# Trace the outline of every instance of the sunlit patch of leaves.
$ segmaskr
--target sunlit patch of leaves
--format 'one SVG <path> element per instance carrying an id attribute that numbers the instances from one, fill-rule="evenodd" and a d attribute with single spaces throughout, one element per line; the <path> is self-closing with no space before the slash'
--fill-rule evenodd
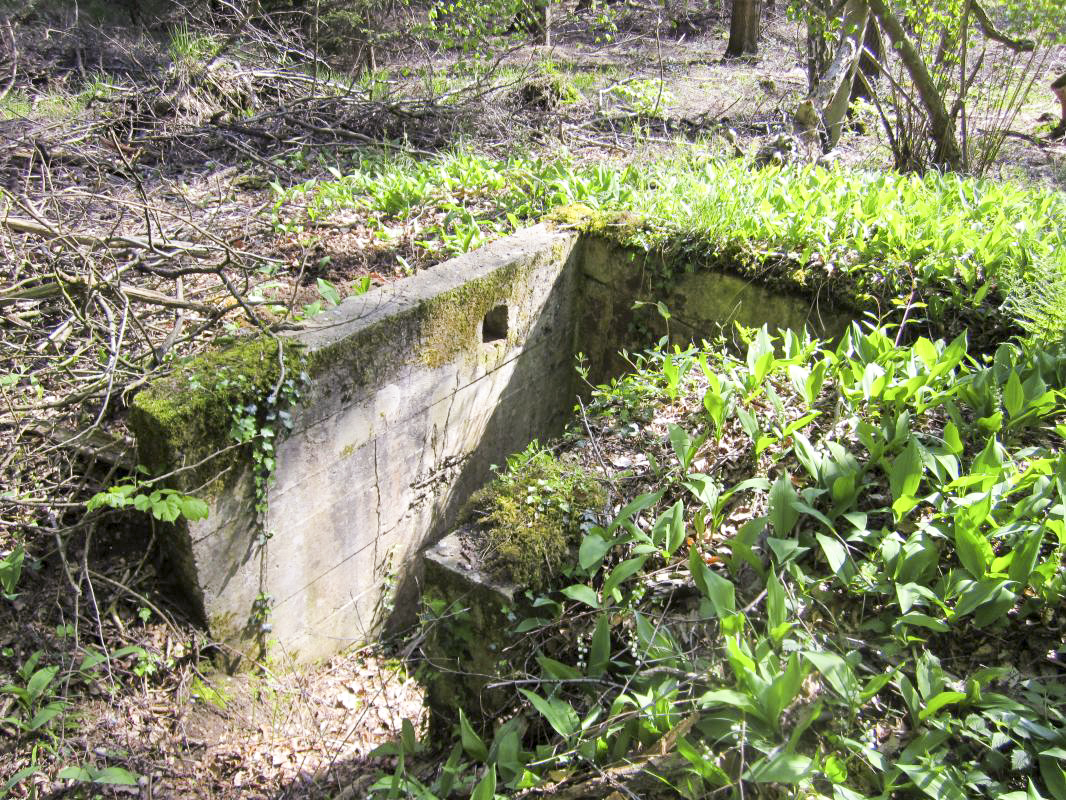
<path id="1" fill-rule="evenodd" d="M 920 338 L 903 347 L 892 330 L 854 325 L 836 346 L 788 333 L 747 332 L 741 358 L 718 346 L 660 349 L 634 359 L 634 372 L 596 390 L 587 408 L 588 428 L 569 436 L 610 456 L 630 441 L 645 452 L 615 479 L 612 522 L 588 528 L 566 576 L 551 592 L 528 593 L 494 686 L 514 682 L 513 714 L 484 742 L 467 722 L 449 764 L 471 786 L 480 763 L 508 790 L 556 784 L 588 788 L 623 763 L 657 773 L 683 796 L 751 796 L 765 791 L 824 797 L 1065 798 L 1066 749 L 1062 603 L 1066 586 L 1066 458 L 1061 453 L 1066 356 L 1029 345 L 1003 344 L 992 357 L 972 357 L 964 334 L 949 342 Z M 425 784 L 423 797 L 450 796 L 439 784 Z"/>

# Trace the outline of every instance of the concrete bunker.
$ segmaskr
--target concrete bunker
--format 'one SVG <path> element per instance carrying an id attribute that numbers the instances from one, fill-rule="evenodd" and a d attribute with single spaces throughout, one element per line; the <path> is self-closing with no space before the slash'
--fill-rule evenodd
<path id="1" fill-rule="evenodd" d="M 177 575 L 214 637 L 240 653 L 270 640 L 283 657 L 306 662 L 373 637 L 399 607 L 413 608 L 420 580 L 420 552 L 450 531 L 465 500 L 491 476 L 491 467 L 534 440 L 558 434 L 571 414 L 578 388 L 574 359 L 583 352 L 595 381 L 617 372 L 616 351 L 632 343 L 636 299 L 662 300 L 672 311 L 672 336 L 697 340 L 734 319 L 751 326 L 810 327 L 819 334 L 841 332 L 849 317 L 820 310 L 810 297 L 786 294 L 725 272 L 678 269 L 669 286 L 652 286 L 648 258 L 604 238 L 538 225 L 401 281 L 350 299 L 315 318 L 309 328 L 273 340 L 250 340 L 185 365 L 138 394 L 131 417 L 143 463 L 157 475 L 177 471 L 173 484 L 208 501 L 208 519 L 176 523 L 168 538 Z M 232 416 L 263 405 L 284 425 L 265 453 L 233 446 Z M 277 402 L 282 385 L 296 401 L 290 408 Z M 264 459 L 270 459 L 271 482 L 264 480 Z"/>

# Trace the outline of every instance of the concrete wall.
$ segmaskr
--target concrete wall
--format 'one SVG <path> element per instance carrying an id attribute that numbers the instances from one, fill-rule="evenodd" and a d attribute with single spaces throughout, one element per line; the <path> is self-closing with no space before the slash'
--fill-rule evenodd
<path id="1" fill-rule="evenodd" d="M 734 321 L 755 329 L 766 324 L 772 333 L 779 329 L 809 330 L 816 336 L 835 338 L 841 336 L 853 317 L 819 303 L 817 299 L 775 290 L 750 279 L 722 271 L 692 270 L 684 263 L 664 264 L 661 256 L 627 249 L 605 238 L 587 237 L 582 243 L 581 263 L 583 278 L 579 345 L 591 365 L 590 381 L 601 382 L 625 369 L 627 364 L 617 353 L 624 346 L 632 347 L 643 326 L 646 341 L 653 342 L 666 333 L 665 322 L 653 308 L 634 309 L 635 301 L 662 301 L 670 311 L 670 338 L 679 345 L 711 339 L 723 332 L 729 337 Z"/>
<path id="2" fill-rule="evenodd" d="M 264 529 L 272 534 L 263 547 L 256 544 L 257 524 L 251 478 L 247 470 L 211 500 L 209 518 L 174 531 L 178 565 L 213 634 L 240 652 L 254 645 L 257 631 L 247 623 L 260 592 L 271 595 L 268 639 L 276 640 L 277 656 L 308 661 L 373 637 L 396 597 L 413 592 L 415 553 L 453 526 L 460 504 L 490 476 L 490 467 L 534 439 L 559 432 L 573 408 L 576 281 L 575 235 L 536 227 L 407 279 L 353 298 L 314 318 L 312 327 L 293 335 L 306 349 L 310 381 L 294 416 L 294 430 L 279 443 Z M 139 438 L 152 437 L 151 425 L 141 422 Z"/>
<path id="3" fill-rule="evenodd" d="M 490 467 L 535 438 L 550 438 L 569 420 L 577 389 L 573 354 L 585 352 L 598 378 L 620 368 L 612 357 L 631 335 L 634 299 L 662 297 L 675 315 L 673 332 L 697 340 L 734 315 L 746 324 L 796 327 L 814 319 L 807 299 L 783 297 L 726 274 L 680 275 L 669 290 L 652 290 L 643 258 L 596 238 L 579 244 L 577 235 L 537 226 L 399 282 L 346 301 L 291 337 L 305 348 L 310 382 L 294 415 L 294 430 L 277 444 L 275 484 L 269 490 L 265 526 L 257 518 L 250 470 L 238 459 L 210 496 L 210 516 L 173 531 L 174 562 L 214 636 L 240 652 L 262 638 L 273 640 L 281 658 L 315 659 L 374 636 L 395 605 L 414 609 L 420 550 L 452 528 L 461 504 L 490 477 Z M 178 465 L 146 457 L 164 424 L 147 409 L 160 405 L 144 403 L 136 425 L 144 461 L 157 470 Z M 269 632 L 259 637 L 252 610 L 262 593 L 270 595 Z M 271 534 L 265 545 L 256 540 L 263 528 Z M 180 463 L 181 453 L 166 458 Z"/>

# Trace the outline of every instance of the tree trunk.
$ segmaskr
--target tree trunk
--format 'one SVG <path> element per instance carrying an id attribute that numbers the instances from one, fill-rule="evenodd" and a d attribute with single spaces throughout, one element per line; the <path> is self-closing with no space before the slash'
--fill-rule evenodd
<path id="1" fill-rule="evenodd" d="M 871 92 L 868 87 L 878 77 L 880 70 L 879 63 L 883 57 L 883 47 L 881 34 L 876 20 L 872 18 L 868 20 L 863 41 L 863 51 L 860 56 L 858 68 L 858 72 L 863 78 L 853 81 L 850 101 L 853 102 L 858 99 L 869 101 L 873 100 Z"/>
<path id="2" fill-rule="evenodd" d="M 1059 101 L 1062 110 L 1061 119 L 1058 125 L 1052 130 L 1051 135 L 1054 139 L 1066 136 L 1066 72 L 1060 76 L 1051 84 L 1051 88 Z"/>
<path id="3" fill-rule="evenodd" d="M 953 120 L 950 115 L 926 65 L 898 19 L 891 11 L 883 0 L 867 0 L 870 8 L 896 50 L 913 83 L 929 119 L 930 129 L 936 147 L 934 158 L 938 165 L 952 169 L 958 169 L 962 160 Z"/>
<path id="4" fill-rule="evenodd" d="M 734 0 L 730 25 L 730 35 L 725 57 L 735 57 L 757 54 L 757 50 L 762 11 L 762 0 Z"/>
<path id="5" fill-rule="evenodd" d="M 846 114 L 856 71 L 862 52 L 862 45 L 870 14 L 869 9 L 864 0 L 846 0 L 840 34 L 834 57 L 808 98 L 815 113 L 813 122 L 820 127 L 824 125 L 824 131 L 810 130 L 812 108 L 805 106 L 797 116 L 796 126 L 799 132 L 811 137 L 818 132 L 824 134 L 824 148 L 827 153 L 838 143 Z"/>
<path id="6" fill-rule="evenodd" d="M 515 17 L 512 30 L 524 31 L 534 36 L 536 43 L 547 46 L 551 44 L 550 34 L 551 14 L 551 6 L 552 0 L 527 0 L 522 6 L 519 14 Z"/>
<path id="7" fill-rule="evenodd" d="M 830 58 L 821 24 L 817 22 L 819 15 L 828 22 L 831 9 L 831 0 L 810 0 L 810 6 L 811 10 L 806 32 L 806 49 L 807 63 L 808 93 L 813 92 L 818 83 L 820 77 L 828 67 Z"/>

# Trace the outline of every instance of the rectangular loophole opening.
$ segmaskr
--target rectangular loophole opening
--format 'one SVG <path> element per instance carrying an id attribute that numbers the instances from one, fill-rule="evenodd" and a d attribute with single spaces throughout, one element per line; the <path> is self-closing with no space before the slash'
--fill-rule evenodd
<path id="1" fill-rule="evenodd" d="M 506 340 L 508 333 L 508 307 L 505 305 L 500 305 L 493 308 L 484 318 L 482 325 L 482 341 L 486 343 Z"/>

